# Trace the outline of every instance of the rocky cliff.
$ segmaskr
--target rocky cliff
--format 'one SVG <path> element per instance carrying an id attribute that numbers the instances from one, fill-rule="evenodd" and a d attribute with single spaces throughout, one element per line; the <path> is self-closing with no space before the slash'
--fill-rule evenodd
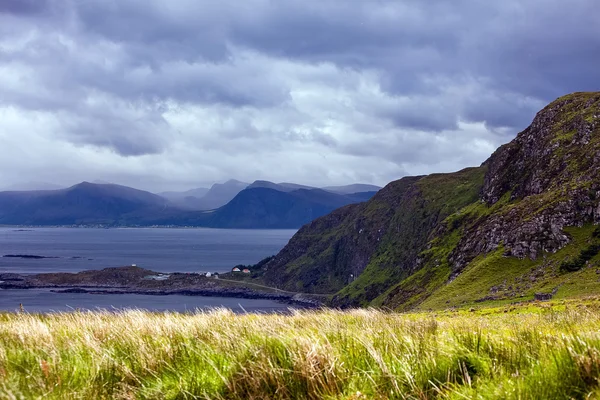
<path id="1" fill-rule="evenodd" d="M 496 209 L 494 213 L 485 216 L 472 225 L 452 256 L 456 268 L 460 269 L 479 254 L 494 250 L 503 242 L 506 255 L 511 255 L 521 258 L 529 257 L 535 259 L 545 252 L 555 252 L 569 243 L 569 237 L 563 230 L 569 226 L 581 226 L 587 222 L 600 223 L 600 93 L 578 93 L 558 99 L 538 113 L 531 125 L 511 142 L 497 150 L 487 162 L 488 169 L 480 199 L 491 207 L 506 197 L 506 203 Z"/>
<path id="2" fill-rule="evenodd" d="M 535 291 L 558 290 L 587 278 L 588 269 L 566 275 L 559 266 L 595 244 L 591 226 L 600 222 L 600 93 L 576 93 L 558 99 L 539 112 L 531 124 L 510 143 L 499 148 L 481 167 L 468 169 L 456 173 L 406 178 L 390 183 L 369 202 L 340 209 L 303 227 L 284 249 L 266 267 L 264 277 L 269 283 L 291 290 L 333 294 L 332 302 L 339 306 L 377 305 L 403 309 L 407 308 L 461 304 L 476 301 L 533 296 Z M 588 267 L 598 264 L 594 254 L 587 262 Z M 597 288 L 593 285 L 584 290 L 578 287 L 577 293 Z M 468 279 L 477 279 L 470 285 Z"/>

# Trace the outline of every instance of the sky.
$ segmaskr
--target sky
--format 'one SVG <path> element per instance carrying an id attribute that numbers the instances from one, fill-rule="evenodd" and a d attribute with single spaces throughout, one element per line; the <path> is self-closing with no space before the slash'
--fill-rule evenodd
<path id="1" fill-rule="evenodd" d="M 390 0 L 0 0 L 0 188 L 20 182 L 48 182 L 66 186 L 82 181 L 104 180 L 154 191 L 187 189 L 233 178 L 248 182 L 258 179 L 322 186 L 358 182 L 382 185 L 404 176 L 453 171 L 483 163 L 499 145 L 506 143 L 527 127 L 537 112 L 555 98 L 574 91 L 600 91 L 600 13 L 597 0 Z"/>

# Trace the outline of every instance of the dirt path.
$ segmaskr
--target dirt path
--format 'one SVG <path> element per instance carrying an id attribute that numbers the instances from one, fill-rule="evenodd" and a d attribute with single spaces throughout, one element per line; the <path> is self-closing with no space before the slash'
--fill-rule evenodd
<path id="1" fill-rule="evenodd" d="M 249 282 L 232 280 L 226 279 L 218 278 L 215 280 L 221 281 L 239 284 L 242 285 L 249 285 L 267 289 L 273 290 L 280 293 L 292 294 L 293 295 L 299 294 L 301 295 L 304 293 L 292 292 L 283 290 L 276 288 Z"/>
<path id="2" fill-rule="evenodd" d="M 314 294 L 295 292 L 287 291 L 273 287 L 258 284 L 249 282 L 232 280 L 227 279 L 223 279 L 219 277 L 217 280 L 226 282 L 235 283 L 243 285 L 247 285 L 273 290 L 279 293 L 294 295 L 303 295 L 311 297 L 322 297 L 324 298 L 330 296 L 326 294 Z"/>

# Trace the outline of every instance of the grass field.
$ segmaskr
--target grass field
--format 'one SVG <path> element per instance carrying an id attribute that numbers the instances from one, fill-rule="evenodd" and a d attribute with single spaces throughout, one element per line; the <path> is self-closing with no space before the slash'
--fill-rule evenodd
<path id="1" fill-rule="evenodd" d="M 197 398 L 224 399 L 385 399 L 389 398 L 440 399 L 580 399 L 600 397 L 600 297 L 581 300 L 501 306 L 496 308 L 416 314 L 396 314 L 372 310 L 299 312 L 288 315 L 238 315 L 222 310 L 201 314 L 157 314 L 135 311 L 119 313 L 83 312 L 50 315 L 0 314 L 0 398 L 94 399 L 98 398 L 187 399 Z"/>

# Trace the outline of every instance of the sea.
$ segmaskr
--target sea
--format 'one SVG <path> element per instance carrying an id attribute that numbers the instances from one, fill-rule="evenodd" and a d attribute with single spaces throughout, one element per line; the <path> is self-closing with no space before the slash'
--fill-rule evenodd
<path id="1" fill-rule="evenodd" d="M 296 230 L 262 230 L 146 228 L 115 228 L 107 229 L 85 228 L 24 228 L 2 227 L 0 231 L 0 273 L 12 272 L 17 273 L 70 272 L 134 265 L 162 273 L 177 272 L 224 272 L 239 264 L 252 264 L 277 253 L 285 246 Z M 182 312 L 224 307 L 237 312 L 270 312 L 286 310 L 290 305 L 268 300 L 173 295 L 162 296 L 119 294 L 54 293 L 47 290 L 0 290 L 0 310 L 11 311 L 18 309 L 21 303 L 28 312 L 42 312 L 103 309 L 112 310 L 136 308 L 154 311 L 175 311 Z M 41 258 L 13 258 L 6 255 L 33 256 Z"/>

